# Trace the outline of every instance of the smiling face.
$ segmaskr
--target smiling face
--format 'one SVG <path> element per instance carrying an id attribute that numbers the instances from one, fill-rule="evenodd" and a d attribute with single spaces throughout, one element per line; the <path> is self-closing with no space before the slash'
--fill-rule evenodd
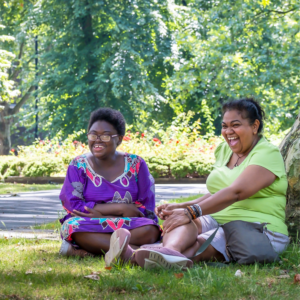
<path id="1" fill-rule="evenodd" d="M 240 154 L 244 154 L 251 149 L 258 139 L 258 135 L 257 134 L 260 122 L 257 119 L 251 126 L 248 119 L 243 117 L 242 113 L 236 110 L 231 110 L 224 113 L 222 124 L 222 134 L 224 138 L 229 145 L 231 149 L 234 153 Z"/>
<path id="2" fill-rule="evenodd" d="M 111 137 L 111 140 L 108 142 L 104 142 L 99 139 L 99 138 L 95 141 L 88 141 L 89 148 L 94 157 L 101 159 L 106 158 L 115 154 L 116 148 L 121 144 L 123 136 L 117 136 L 115 137 Z M 95 121 L 97 122 L 93 123 L 88 133 L 92 133 L 98 135 L 108 134 L 109 135 L 114 135 L 118 134 L 116 128 L 115 130 L 114 126 L 109 123 L 105 121 Z"/>

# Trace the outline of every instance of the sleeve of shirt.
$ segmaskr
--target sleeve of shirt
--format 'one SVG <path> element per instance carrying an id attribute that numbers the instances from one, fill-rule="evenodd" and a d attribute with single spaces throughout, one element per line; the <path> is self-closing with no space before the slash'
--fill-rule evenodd
<path id="1" fill-rule="evenodd" d="M 142 203 L 141 211 L 144 213 L 146 217 L 155 220 L 157 223 L 158 221 L 157 217 L 154 212 L 155 206 L 155 181 L 151 174 L 150 173 L 148 167 L 146 163 L 142 158 L 141 161 L 138 172 L 137 176 L 138 194 L 138 201 L 141 205 Z"/>
<path id="2" fill-rule="evenodd" d="M 86 213 L 90 213 L 84 209 L 84 206 L 92 208 L 97 204 L 93 201 L 86 202 L 83 193 L 84 188 L 86 181 L 85 171 L 81 168 L 79 168 L 71 163 L 68 168 L 66 176 L 60 195 L 60 199 L 62 203 L 64 209 L 69 213 L 73 212 L 75 210 Z"/>
<path id="3" fill-rule="evenodd" d="M 225 154 L 226 142 L 223 142 L 217 146 L 214 152 L 215 160 L 215 162 L 213 166 L 218 167 L 216 166 L 222 165 L 222 162 L 223 164 Z"/>
<path id="4" fill-rule="evenodd" d="M 279 150 L 276 146 L 269 144 L 267 142 L 260 145 L 259 145 L 251 155 L 248 165 L 257 165 L 263 167 L 268 170 L 270 171 L 279 178 L 286 175 L 285 172 L 284 162 L 281 154 Z"/>

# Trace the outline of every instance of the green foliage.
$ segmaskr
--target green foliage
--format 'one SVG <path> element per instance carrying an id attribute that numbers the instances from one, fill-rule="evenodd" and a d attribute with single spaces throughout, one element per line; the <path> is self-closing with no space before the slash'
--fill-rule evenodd
<path id="1" fill-rule="evenodd" d="M 62 130 L 65 135 L 86 127 L 91 112 L 97 108 L 104 106 L 109 106 L 121 110 L 130 123 L 135 119 L 148 117 L 154 109 L 154 103 L 160 104 L 164 100 L 159 93 L 161 82 L 156 78 L 163 78 L 166 71 L 163 67 L 163 59 L 170 54 L 170 41 L 167 23 L 169 14 L 167 8 L 169 3 L 153 0 L 148 1 L 136 0 L 111 0 L 68 1 L 52 0 L 37 2 L 35 18 L 38 32 L 43 38 L 40 60 L 41 74 L 40 95 L 44 98 L 44 112 L 43 117 L 48 123 L 48 129 L 53 133 Z"/>
<path id="2" fill-rule="evenodd" d="M 62 161 L 59 159 L 53 159 L 50 161 L 42 159 L 41 161 L 34 161 L 28 162 L 25 166 L 22 171 L 22 175 L 29 177 L 48 176 L 52 174 L 58 173 L 61 169 Z"/>
<path id="3" fill-rule="evenodd" d="M 19 91 L 15 89 L 13 81 L 9 79 L 8 69 L 11 67 L 11 61 L 14 59 L 15 55 L 11 52 L 4 49 L 4 43 L 14 41 L 14 37 L 6 35 L 1 35 L 0 33 L 0 104 L 4 104 L 4 101 L 7 101 L 9 98 L 17 96 L 19 93 Z M 0 24 L 0 28 L 1 32 L 6 27 Z M 0 111 L 4 108 L 0 107 Z"/>
<path id="4" fill-rule="evenodd" d="M 161 127 L 156 135 L 169 127 L 174 117 L 191 110 L 197 113 L 190 120 L 202 119 L 201 134 L 209 137 L 220 131 L 220 105 L 229 99 L 250 96 L 256 97 L 267 112 L 266 136 L 282 132 L 292 125 L 299 107 L 300 39 L 299 29 L 300 13 L 300 1 L 251 1 L 235 1 L 173 0 L 163 1 L 149 0 L 103 0 L 67 1 L 53 0 L 31 1 L 7 0 L 0 3 L 0 23 L 5 25 L 2 35 L 14 37 L 14 43 L 1 42 L 1 48 L 14 56 L 7 57 L 5 82 L 10 82 L 6 87 L 13 92 L 12 85 L 23 92 L 21 96 L 5 96 L 7 115 L 12 118 L 9 126 L 15 134 L 20 125 L 32 130 L 37 112 L 40 120 L 39 129 L 42 136 L 45 131 L 52 137 L 61 131 L 63 138 L 86 127 L 90 112 L 99 107 L 108 106 L 120 110 L 135 131 L 145 131 L 152 127 L 154 119 Z M 35 37 L 38 37 L 39 59 L 39 71 L 35 71 Z M 36 112 L 34 104 L 35 96 L 39 97 L 39 107 Z M 11 103 L 20 104 L 16 110 L 8 109 Z M 32 137 L 33 131 L 27 130 L 23 138 Z M 78 139 L 84 141 L 83 133 Z M 39 84 L 38 92 L 33 88 Z"/>
<path id="5" fill-rule="evenodd" d="M 174 74 L 165 80 L 166 91 L 170 104 L 177 113 L 191 109 L 195 111 L 203 111 L 204 100 L 214 119 L 219 123 L 220 108 L 221 104 L 228 99 L 253 96 L 257 98 L 265 109 L 267 114 L 267 128 L 272 134 L 290 127 L 293 123 L 299 107 L 299 81 L 300 63 L 299 59 L 300 51 L 299 45 L 300 37 L 299 31 L 300 11 L 300 1 L 219 1 L 187 0 L 185 5 L 181 3 L 174 7 L 177 22 L 176 29 L 173 33 L 175 39 L 172 56 L 167 59 L 174 67 Z M 207 118 L 208 122 L 207 129 L 211 128 L 211 119 Z"/>
<path id="6" fill-rule="evenodd" d="M 38 156 L 34 158 L 28 159 L 21 158 L 9 156 L 1 156 L 0 169 L 0 177 L 6 178 L 10 176 L 25 176 L 32 177 L 45 176 L 49 176 L 55 174 L 60 173 L 65 170 L 66 166 L 63 163 L 62 158 L 50 157 L 44 157 Z"/>

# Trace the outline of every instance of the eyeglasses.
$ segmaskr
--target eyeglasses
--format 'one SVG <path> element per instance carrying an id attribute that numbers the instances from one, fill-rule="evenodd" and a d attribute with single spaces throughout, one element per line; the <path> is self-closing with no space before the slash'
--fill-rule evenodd
<path id="1" fill-rule="evenodd" d="M 108 142 L 110 141 L 112 137 L 114 137 L 118 136 L 118 134 L 114 135 L 105 134 L 101 135 L 94 134 L 92 133 L 88 133 L 87 136 L 89 141 L 96 141 L 98 137 L 100 141 L 104 142 Z"/>

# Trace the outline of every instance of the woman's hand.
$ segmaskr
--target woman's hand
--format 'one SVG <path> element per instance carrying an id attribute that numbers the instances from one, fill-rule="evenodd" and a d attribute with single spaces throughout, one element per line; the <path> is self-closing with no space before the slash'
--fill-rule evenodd
<path id="1" fill-rule="evenodd" d="M 190 219 L 189 218 L 186 214 L 185 211 L 185 209 L 175 209 L 171 211 L 167 210 L 164 210 L 163 213 L 165 215 L 166 219 L 163 224 L 163 233 L 162 235 L 171 231 L 175 228 L 186 224 L 190 223 Z"/>
<path id="2" fill-rule="evenodd" d="M 158 217 L 163 220 L 166 220 L 169 215 L 169 214 L 164 215 L 164 211 L 174 211 L 172 210 L 180 208 L 180 204 L 176 203 L 166 203 L 168 204 L 164 204 L 157 207 L 155 207 L 155 212 Z"/>
<path id="3" fill-rule="evenodd" d="M 85 206 L 84 209 L 88 211 L 90 213 L 85 213 L 75 210 L 72 211 L 74 212 L 70 214 L 73 216 L 85 217 L 94 218 L 99 218 L 104 216 L 100 213 L 100 212 L 96 210 Z"/>
<path id="4" fill-rule="evenodd" d="M 104 204 L 107 206 L 96 205 L 98 206 L 93 209 L 87 207 L 83 207 L 90 213 L 85 213 L 75 210 L 73 211 L 72 216 L 87 217 L 91 218 L 110 217 L 145 217 L 143 213 L 139 210 L 135 204 Z M 111 210 L 112 206 L 113 205 L 118 208 L 118 211 Z M 100 210 L 101 208 L 103 212 L 98 211 Z M 108 206 L 111 205 L 111 207 Z"/>
<path id="5" fill-rule="evenodd" d="M 138 209 L 137 205 L 133 204 L 123 204 L 124 206 L 123 210 L 122 217 L 145 217 L 145 215 Z"/>

